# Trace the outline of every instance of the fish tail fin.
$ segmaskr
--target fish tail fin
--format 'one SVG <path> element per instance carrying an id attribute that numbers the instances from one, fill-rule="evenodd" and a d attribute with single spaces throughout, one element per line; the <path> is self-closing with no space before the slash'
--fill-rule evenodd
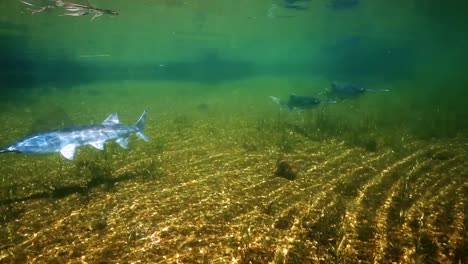
<path id="1" fill-rule="evenodd" d="M 281 106 L 282 104 L 282 102 L 280 98 L 274 96 L 270 96 L 270 97 L 272 100 L 272 101 Z"/>
<path id="2" fill-rule="evenodd" d="M 140 117 L 135 126 L 136 126 L 137 130 L 138 130 L 136 134 L 137 136 L 143 140 L 148 141 L 149 141 L 148 137 L 143 133 L 144 125 L 145 125 L 145 121 L 147 114 L 147 110 L 145 110 Z"/>
<path id="3" fill-rule="evenodd" d="M 5 149 L 0 149 L 0 153 L 4 153 L 11 152 L 9 150 Z"/>

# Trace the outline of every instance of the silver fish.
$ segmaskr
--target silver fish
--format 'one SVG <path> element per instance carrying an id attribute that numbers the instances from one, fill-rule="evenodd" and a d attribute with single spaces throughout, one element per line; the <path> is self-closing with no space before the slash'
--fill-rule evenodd
<path id="1" fill-rule="evenodd" d="M 148 137 L 143 132 L 145 121 L 147 114 L 147 109 L 142 114 L 137 123 L 133 126 L 126 126 L 120 124 L 117 113 L 112 114 L 101 123 L 87 126 L 67 128 L 59 130 L 33 135 L 20 140 L 5 148 L 0 149 L 0 153 L 14 152 L 18 153 L 35 154 L 40 154 L 60 152 L 66 158 L 70 160 L 74 159 L 76 147 L 86 145 L 90 145 L 100 150 L 104 150 L 104 144 L 106 141 L 113 140 L 123 148 L 128 148 L 128 137 L 134 133 L 143 140 L 148 141 Z"/>
<path id="2" fill-rule="evenodd" d="M 299 96 L 294 94 L 290 94 L 289 99 L 288 101 L 281 100 L 280 98 L 274 96 L 270 96 L 271 99 L 277 104 L 281 106 L 287 106 L 291 111 L 296 110 L 303 111 L 309 109 L 311 109 L 321 104 L 321 100 L 313 97 L 305 96 Z M 335 103 L 332 101 L 328 101 L 324 103 Z"/>

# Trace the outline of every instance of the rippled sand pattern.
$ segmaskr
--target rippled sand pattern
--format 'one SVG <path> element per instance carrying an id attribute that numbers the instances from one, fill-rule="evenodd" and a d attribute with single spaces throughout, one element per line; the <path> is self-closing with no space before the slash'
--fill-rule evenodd
<path id="1" fill-rule="evenodd" d="M 32 175 L 49 174 L 48 180 L 39 185 L 37 179 L 17 179 L 17 188 L 3 186 L 2 193 L 0 243 L 0 263 L 66 263 L 130 263 L 359 263 L 466 263 L 468 248 L 466 226 L 468 182 L 467 148 L 466 140 L 460 138 L 440 141 L 408 141 L 404 149 L 396 152 L 387 147 L 371 152 L 345 144 L 339 140 L 313 141 L 293 131 L 286 130 L 288 139 L 293 142 L 289 150 L 282 149 L 280 142 L 283 135 L 278 131 L 260 132 L 250 123 L 238 120 L 226 124 L 203 121 L 163 121 L 157 129 L 146 131 L 153 140 L 148 144 L 132 139 L 132 148 L 128 153 L 111 144 L 104 154 L 94 154 L 96 150 L 89 148 L 78 153 L 78 161 L 69 164 L 57 156 L 37 159 L 38 169 Z M 273 176 L 279 157 L 295 164 L 299 172 L 296 181 Z M 60 170 L 41 172 L 41 162 L 58 163 Z M 70 191 L 62 186 L 74 186 L 77 192 Z"/>

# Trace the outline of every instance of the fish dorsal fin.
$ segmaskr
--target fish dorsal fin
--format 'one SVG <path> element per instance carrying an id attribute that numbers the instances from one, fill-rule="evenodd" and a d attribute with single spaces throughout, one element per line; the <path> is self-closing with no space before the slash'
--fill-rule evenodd
<path id="1" fill-rule="evenodd" d="M 69 160 L 73 160 L 74 158 L 75 150 L 77 145 L 73 144 L 66 144 L 60 151 L 60 152 L 62 155 L 63 156 Z"/>
<path id="2" fill-rule="evenodd" d="M 104 141 L 96 141 L 98 142 L 93 142 L 89 144 L 97 149 L 102 150 L 104 149 Z"/>
<path id="3" fill-rule="evenodd" d="M 126 138 L 118 138 L 116 141 L 116 143 L 120 145 L 123 148 L 128 149 L 128 144 L 129 142 L 128 137 Z"/>
<path id="4" fill-rule="evenodd" d="M 119 124 L 119 120 L 118 115 L 117 113 L 113 113 L 102 122 L 104 124 Z"/>

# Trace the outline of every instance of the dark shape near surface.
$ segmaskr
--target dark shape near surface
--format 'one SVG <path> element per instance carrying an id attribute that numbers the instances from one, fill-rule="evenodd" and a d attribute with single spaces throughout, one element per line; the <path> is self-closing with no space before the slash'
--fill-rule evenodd
<path id="1" fill-rule="evenodd" d="M 132 69 L 130 71 L 139 79 L 171 80 L 176 81 L 196 81 L 204 83 L 212 84 L 230 80 L 237 80 L 250 77 L 255 73 L 251 63 L 244 61 L 233 60 L 223 57 L 216 51 L 203 52 L 200 57 L 193 61 L 176 61 L 164 63 L 164 67 L 155 66 Z M 123 64 L 120 74 L 125 74 L 129 71 L 128 66 Z M 160 71 L 153 71 L 155 67 Z M 143 74 L 141 78 L 139 74 Z"/>
<path id="2" fill-rule="evenodd" d="M 411 40 L 407 40 L 384 37 L 373 37 L 362 35 L 350 34 L 352 35 L 344 35 L 327 41 L 322 45 L 321 52 L 323 58 L 317 70 L 332 80 L 342 79 L 341 80 L 373 77 L 385 81 L 392 81 L 404 79 L 414 75 L 414 70 L 417 59 L 416 57 L 419 44 Z"/>
<path id="3" fill-rule="evenodd" d="M 215 52 L 206 52 L 194 60 L 160 61 L 152 61 L 145 63 L 125 63 L 107 62 L 95 63 L 76 60 L 58 52 L 51 61 L 48 57 L 37 57 L 26 56 L 22 50 L 29 48 L 22 43 L 27 43 L 28 39 L 21 37 L 0 36 L 0 91 L 8 90 L 14 95 L 16 91 L 12 88 L 32 88 L 37 85 L 46 86 L 50 85 L 66 89 L 78 85 L 99 81 L 138 80 L 167 80 L 181 82 L 199 82 L 209 84 L 215 84 L 227 81 L 247 79 L 257 73 L 251 62 L 226 58 L 219 55 Z M 7 94 L 1 93 L 0 100 Z"/>
<path id="4" fill-rule="evenodd" d="M 299 10 L 307 10 L 308 8 L 308 2 L 310 2 L 310 0 L 283 0 L 282 6 L 285 8 Z"/>
<path id="5" fill-rule="evenodd" d="M 337 10 L 351 9 L 354 8 L 359 5 L 361 1 L 359 0 L 330 0 L 327 5 L 330 9 Z"/>
<path id="6" fill-rule="evenodd" d="M 276 171 L 275 172 L 275 176 L 284 178 L 290 180 L 295 180 L 297 177 L 298 172 L 296 166 L 288 161 L 286 160 L 278 160 L 277 165 Z"/>

